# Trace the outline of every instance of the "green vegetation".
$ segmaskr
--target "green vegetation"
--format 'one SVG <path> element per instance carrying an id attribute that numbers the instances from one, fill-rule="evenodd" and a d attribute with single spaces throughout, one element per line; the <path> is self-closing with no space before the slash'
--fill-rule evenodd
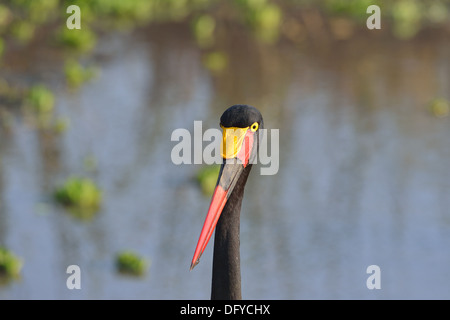
<path id="1" fill-rule="evenodd" d="M 429 108 L 431 112 L 434 116 L 438 118 L 442 118 L 448 116 L 450 112 L 450 103 L 448 100 L 441 98 L 437 98 L 430 102 Z"/>
<path id="2" fill-rule="evenodd" d="M 54 193 L 54 197 L 57 202 L 67 207 L 76 217 L 83 219 L 90 219 L 100 208 L 102 200 L 102 193 L 94 182 L 88 178 L 70 177 L 64 184 L 56 189 Z"/>
<path id="3" fill-rule="evenodd" d="M 140 276 L 144 275 L 147 271 L 149 266 L 149 261 L 143 258 L 134 252 L 129 250 L 124 251 L 120 252 L 116 255 L 116 266 L 118 271 L 122 273 L 136 276 Z"/>
<path id="4" fill-rule="evenodd" d="M 49 128 L 52 122 L 53 118 L 53 114 L 55 102 L 55 98 L 52 92 L 45 86 L 41 84 L 38 84 L 31 87 L 28 93 L 26 100 L 26 104 L 29 110 L 34 117 L 37 127 L 42 128 Z"/>
<path id="5" fill-rule="evenodd" d="M 53 93 L 47 88 L 43 85 L 39 84 L 32 87 L 29 92 L 28 99 L 30 105 L 34 112 L 41 116 L 45 116 L 49 114 L 53 111 L 55 100 Z"/>
<path id="6" fill-rule="evenodd" d="M 60 45 L 69 50 L 73 52 L 74 51 L 81 53 L 89 52 L 95 47 L 97 40 L 96 34 L 87 27 L 85 27 L 79 30 L 72 30 L 65 27 L 60 29 L 56 36 L 56 40 Z"/>
<path id="7" fill-rule="evenodd" d="M 64 70 L 68 86 L 74 89 L 79 88 L 82 84 L 96 76 L 98 72 L 97 68 L 91 67 L 83 67 L 78 61 L 73 60 L 66 61 Z"/>
<path id="8" fill-rule="evenodd" d="M 220 35 L 240 33 L 253 38 L 264 45 L 276 45 L 281 39 L 297 43 L 319 36 L 323 39 L 337 40 L 348 39 L 357 31 L 368 32 L 365 23 L 368 16 L 366 12 L 368 6 L 374 4 L 381 8 L 383 34 L 392 35 L 400 39 L 411 39 L 425 29 L 447 30 L 450 22 L 450 0 L 399 0 L 395 1 L 383 0 L 374 1 L 368 0 L 222 0 L 66 0 L 11 0 L 6 4 L 0 4 L 0 60 L 7 56 L 9 48 L 26 49 L 29 44 L 63 49 L 64 72 L 68 87 L 77 88 L 96 75 L 97 69 L 83 66 L 78 61 L 92 52 L 101 36 L 113 32 L 121 32 L 151 26 L 157 26 L 162 23 L 183 23 L 190 28 L 193 38 L 199 47 L 204 50 L 203 63 L 213 73 L 218 73 L 227 68 L 228 58 L 216 38 Z M 36 106 L 41 122 L 48 118 L 54 103 L 51 92 L 39 86 L 31 89 L 32 100 L 38 101 Z M 65 12 L 70 5 L 78 5 L 81 12 L 81 29 L 67 29 L 66 20 L 73 14 Z M 327 33 L 325 37 L 320 33 Z"/>
<path id="9" fill-rule="evenodd" d="M 20 272 L 23 264 L 21 259 L 17 257 L 10 251 L 3 247 L 0 247 L 0 283 L 6 283 L 12 279 L 16 279 L 20 277 Z"/>
<path id="10" fill-rule="evenodd" d="M 52 130 L 55 133 L 61 133 L 66 131 L 70 123 L 69 119 L 63 118 L 55 118 L 54 110 L 55 108 L 55 98 L 53 92 L 44 85 L 42 84 L 38 84 L 31 87 L 26 95 L 24 105 L 25 103 L 26 108 L 25 112 L 31 117 L 32 121 L 38 129 Z M 12 99 L 20 94 L 14 92 L 18 90 L 11 89 L 9 93 L 5 93 L 5 96 L 10 95 Z M 20 97 L 15 99 L 20 100 Z M 0 89 L 0 96 L 1 94 L 1 87 Z"/>
<path id="11" fill-rule="evenodd" d="M 54 132 L 59 134 L 64 132 L 67 131 L 70 126 L 70 119 L 66 117 L 60 117 L 54 120 L 52 128 Z"/>
<path id="12" fill-rule="evenodd" d="M 254 33 L 257 39 L 265 43 L 272 44 L 278 39 L 280 31 L 283 14 L 281 6 L 276 3 L 276 1 L 258 0 L 236 0 L 235 2 L 243 16 L 243 17 L 247 24 Z"/>
<path id="13" fill-rule="evenodd" d="M 312 11 L 319 12 L 323 21 L 335 17 L 344 17 L 353 21 L 361 28 L 365 28 L 365 22 L 368 16 L 366 10 L 369 5 L 376 4 L 382 9 L 383 28 L 391 28 L 394 35 L 403 38 L 413 37 L 421 30 L 430 26 L 444 26 L 449 20 L 450 4 L 448 0 L 399 0 L 395 1 L 383 0 L 374 1 L 368 0 L 292 0 L 288 1 L 270 0 L 101 0 L 94 1 L 86 0 L 63 1 L 52 0 L 11 0 L 9 6 L 0 4 L 0 39 L 16 40 L 22 43 L 33 41 L 42 29 L 51 27 L 53 31 L 49 33 L 49 39 L 40 39 L 73 50 L 88 52 L 94 48 L 99 34 L 106 31 L 129 30 L 138 27 L 165 22 L 191 22 L 193 35 L 201 47 L 209 47 L 214 41 L 214 35 L 221 28 L 227 28 L 229 23 L 246 27 L 260 40 L 270 44 L 275 42 L 283 32 L 283 23 L 292 19 L 305 23 L 298 17 Z M 66 20 L 70 14 L 66 13 L 67 6 L 75 4 L 79 6 L 81 11 L 81 30 L 71 30 L 66 27 Z"/>
<path id="14" fill-rule="evenodd" d="M 214 73 L 219 73 L 224 70 L 225 70 L 228 64 L 228 57 L 226 53 L 221 51 L 213 51 L 215 52 L 211 52 L 204 55 L 203 62 L 204 66 Z"/>
<path id="15" fill-rule="evenodd" d="M 197 172 L 196 179 L 202 191 L 205 196 L 211 196 L 215 188 L 220 170 L 220 165 L 212 165 L 210 166 L 206 166 L 202 168 Z"/>
<path id="16" fill-rule="evenodd" d="M 194 20 L 192 30 L 193 28 L 193 33 L 199 46 L 202 48 L 211 47 L 214 43 L 214 32 L 216 24 L 215 19 L 210 15 L 204 14 L 206 15 L 202 15 Z"/>

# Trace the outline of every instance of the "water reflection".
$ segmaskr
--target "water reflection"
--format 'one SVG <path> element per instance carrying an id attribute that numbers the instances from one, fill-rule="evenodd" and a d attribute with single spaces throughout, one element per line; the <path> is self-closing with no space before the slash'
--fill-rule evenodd
<path id="1" fill-rule="evenodd" d="M 100 78 L 75 93 L 59 90 L 57 98 L 57 113 L 70 118 L 70 129 L 62 135 L 50 136 L 24 123 L 19 115 L 14 116 L 9 133 L 2 131 L 0 145 L 0 240 L 24 259 L 22 280 L 0 288 L 1 299 L 196 299 L 209 297 L 211 273 L 212 246 L 208 247 L 195 271 L 189 272 L 189 263 L 209 202 L 192 180 L 199 165 L 174 166 L 170 161 L 171 133 L 175 128 L 186 128 L 193 132 L 193 120 L 204 120 L 203 128 L 218 127 L 218 120 L 225 107 L 237 103 L 256 105 L 264 115 L 266 127 L 280 129 L 280 170 L 276 176 L 260 176 L 255 167 L 247 185 L 241 221 L 241 253 L 244 297 L 254 299 L 295 299 L 450 298 L 450 290 L 446 284 L 450 274 L 450 202 L 448 195 L 450 177 L 446 162 L 450 155 L 448 118 L 436 119 L 426 108 L 427 101 L 437 96 L 448 97 L 450 82 L 449 46 L 447 42 L 432 40 L 401 44 L 363 40 L 344 42 L 328 50 L 303 48 L 290 44 L 267 48 L 238 35 L 233 42 L 220 41 L 229 56 L 229 66 L 220 74 L 210 74 L 202 64 L 202 52 L 177 29 L 169 29 L 162 38 L 157 32 L 106 39 L 97 53 L 103 63 Z M 51 201 L 51 189 L 71 174 L 88 175 L 96 179 L 104 193 L 105 202 L 97 216 L 88 223 L 76 220 Z M 136 279 L 120 275 L 115 271 L 113 258 L 116 251 L 131 248 L 151 260 L 149 275 Z M 67 290 L 66 267 L 77 263 L 82 269 L 82 290 Z M 368 290 L 366 268 L 372 264 L 380 265 L 382 272 L 382 290 Z M 88 156 L 96 161 L 96 170 L 89 170 L 83 163 Z"/>

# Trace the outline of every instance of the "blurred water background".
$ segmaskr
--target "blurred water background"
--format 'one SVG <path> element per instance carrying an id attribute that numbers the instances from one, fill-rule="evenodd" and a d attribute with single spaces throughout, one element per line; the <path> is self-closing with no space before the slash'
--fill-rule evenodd
<path id="1" fill-rule="evenodd" d="M 0 299 L 209 299 L 213 245 L 208 246 L 199 265 L 189 273 L 189 265 L 211 198 L 201 190 L 195 178 L 204 165 L 173 165 L 170 154 L 177 142 L 170 141 L 172 131 L 181 127 L 193 132 L 194 121 L 203 120 L 203 130 L 219 127 L 219 117 L 228 106 L 240 103 L 256 106 L 263 115 L 266 128 L 280 129 L 280 169 L 275 176 L 260 176 L 260 165 L 255 166 L 248 181 L 241 216 L 241 251 L 243 298 L 252 299 L 450 299 L 450 128 L 449 117 L 450 81 L 450 1 L 380 1 L 382 29 L 368 30 L 365 24 L 370 1 L 244 1 L 91 1 L 13 0 L 0 2 L 0 244 L 21 260 L 20 276 L 0 283 Z M 89 178 L 101 191 L 101 207 L 91 215 L 81 217 L 56 201 L 54 191 L 71 177 Z M 116 271 L 115 255 L 122 250 L 133 250 L 148 261 L 146 274 L 134 277 Z M 67 5 L 80 5 L 82 30 L 66 29 Z M 76 264 L 81 268 L 81 289 L 68 290 L 66 267 Z M 381 271 L 381 289 L 368 290 L 366 267 L 377 264 Z"/>

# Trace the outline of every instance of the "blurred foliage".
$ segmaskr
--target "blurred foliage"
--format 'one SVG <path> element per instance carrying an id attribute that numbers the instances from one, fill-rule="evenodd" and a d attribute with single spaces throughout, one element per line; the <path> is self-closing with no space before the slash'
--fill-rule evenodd
<path id="1" fill-rule="evenodd" d="M 70 125 L 70 118 L 66 117 L 61 117 L 54 119 L 54 121 L 51 127 L 51 128 L 55 133 L 60 134 L 65 132 L 69 129 Z"/>
<path id="2" fill-rule="evenodd" d="M 116 266 L 119 272 L 135 276 L 141 276 L 146 273 L 149 266 L 149 261 L 142 257 L 141 257 L 136 253 L 130 250 L 120 251 L 116 256 Z"/>
<path id="3" fill-rule="evenodd" d="M 62 117 L 58 118 L 55 117 L 55 98 L 53 92 L 43 84 L 36 84 L 31 87 L 25 97 L 25 113 L 27 114 L 30 121 L 36 128 L 54 132 L 55 133 L 61 133 L 66 131 L 69 126 L 70 120 Z M 15 91 L 13 88 L 8 95 L 13 96 Z M 18 97 L 18 94 L 14 95 Z"/>
<path id="4" fill-rule="evenodd" d="M 358 20 L 365 21 L 367 17 L 366 13 L 366 9 L 373 4 L 381 6 L 381 1 L 363 0 L 326 0 L 322 1 L 324 10 L 330 14 L 335 15 L 346 15 L 353 18 Z"/>
<path id="5" fill-rule="evenodd" d="M 437 98 L 432 100 L 429 106 L 430 111 L 435 117 L 439 118 L 443 118 L 448 116 L 450 112 L 450 101 L 447 100 L 443 98 Z"/>
<path id="6" fill-rule="evenodd" d="M 210 46 L 214 44 L 214 32 L 216 23 L 214 18 L 210 15 L 205 14 L 200 16 L 194 20 L 193 25 L 193 32 L 199 46 L 203 48 Z"/>
<path id="7" fill-rule="evenodd" d="M 42 84 L 38 84 L 31 87 L 28 94 L 26 98 L 26 104 L 32 116 L 33 121 L 37 127 L 43 129 L 47 129 L 51 127 L 55 102 L 55 97 L 51 90 Z"/>
<path id="8" fill-rule="evenodd" d="M 85 27 L 79 30 L 73 29 L 63 28 L 57 33 L 56 37 L 56 41 L 60 44 L 67 49 L 82 53 L 91 51 L 95 46 L 97 39 L 97 37 L 94 32 L 89 29 Z"/>
<path id="9" fill-rule="evenodd" d="M 421 25 L 422 13 L 423 8 L 414 1 L 408 1 L 402 0 L 396 2 L 393 6 L 392 11 L 392 15 L 394 19 L 395 23 L 393 27 L 394 34 L 400 38 L 410 38 L 416 34 L 420 29 Z"/>
<path id="10" fill-rule="evenodd" d="M 450 31 L 450 0 L 275 0 L 84 0 L 5 0 L 0 3 L 0 64 L 10 52 L 12 56 L 19 51 L 36 51 L 34 46 L 61 49 L 63 62 L 61 73 L 70 89 L 77 89 L 98 73 L 98 68 L 81 64 L 95 49 L 99 38 L 106 34 L 114 32 L 127 32 L 138 28 L 157 27 L 163 24 L 183 24 L 190 29 L 193 40 L 202 51 L 202 63 L 213 74 L 219 74 L 229 66 L 229 54 L 223 50 L 224 35 L 229 35 L 244 34 L 265 46 L 274 46 L 281 41 L 289 41 L 296 44 L 317 38 L 329 41 L 338 41 L 350 39 L 359 32 L 364 35 L 372 34 L 390 36 L 403 40 L 412 39 L 424 29 Z M 32 83 L 28 98 L 25 90 L 17 90 L 10 84 L 11 92 L 0 90 L 0 103 L 11 105 L 29 104 L 34 111 L 40 128 L 54 127 L 56 132 L 63 132 L 67 127 L 68 121 L 53 119 L 54 97 L 50 90 Z M 366 25 L 368 5 L 378 5 L 381 10 L 381 30 L 368 30 Z M 70 5 L 80 6 L 81 29 L 67 29 L 66 20 L 73 14 L 66 11 Z M 25 92 L 21 97 L 17 92 Z"/>
<path id="11" fill-rule="evenodd" d="M 98 37 L 105 33 L 164 23 L 190 23 L 193 36 L 200 48 L 207 49 L 214 46 L 217 34 L 229 32 L 230 26 L 237 27 L 243 32 L 248 32 L 261 42 L 269 45 L 274 44 L 281 38 L 297 41 L 296 29 L 307 30 L 314 38 L 317 25 L 330 26 L 328 32 L 340 39 L 342 34 L 353 34 L 352 29 L 367 30 L 365 23 L 369 15 L 366 12 L 368 5 L 377 4 L 381 9 L 382 28 L 401 39 L 408 39 L 418 34 L 421 30 L 430 26 L 448 28 L 449 22 L 450 0 L 399 0 L 395 1 L 381 0 L 376 1 L 366 0 L 225 0 L 87 0 L 9 0 L 0 4 L 0 56 L 7 50 L 11 42 L 22 44 L 32 43 L 38 41 L 44 45 L 55 45 L 66 49 L 72 55 L 90 53 L 96 46 Z M 79 5 L 81 14 L 81 29 L 67 29 L 66 20 L 73 14 L 65 12 L 70 5 Z M 343 27 L 345 30 L 335 30 Z"/>
<path id="12" fill-rule="evenodd" d="M 353 21 L 363 29 L 368 15 L 366 11 L 368 6 L 374 4 L 381 8 L 383 28 L 391 25 L 393 34 L 401 38 L 409 38 L 418 33 L 421 29 L 431 25 L 449 25 L 450 0 L 399 0 L 395 1 L 381 0 L 376 1 L 366 0 L 247 0 L 95 0 L 10 0 L 0 4 L 0 38 L 12 38 L 22 42 L 31 42 L 43 27 L 48 27 L 55 31 L 49 34 L 62 46 L 83 51 L 90 51 L 95 45 L 98 32 L 128 29 L 146 25 L 167 22 L 191 22 L 194 36 L 201 47 L 211 45 L 214 41 L 214 34 L 219 27 L 226 28 L 229 23 L 246 26 L 260 40 L 267 43 L 274 43 L 283 33 L 283 24 L 291 18 L 297 19 L 301 23 L 305 22 L 304 16 L 313 10 L 319 12 L 324 21 L 336 17 L 344 17 Z M 78 5 L 81 10 L 81 30 L 69 30 L 64 23 L 70 14 L 65 12 L 69 5 Z"/>
<path id="13" fill-rule="evenodd" d="M 98 68 L 92 67 L 85 67 L 75 60 L 70 59 L 66 61 L 64 69 L 65 74 L 67 83 L 70 88 L 76 89 L 80 87 L 84 83 L 95 77 L 99 72 Z"/>
<path id="14" fill-rule="evenodd" d="M 215 52 L 210 52 L 205 54 L 203 61 L 204 66 L 214 73 L 219 73 L 225 69 L 227 67 L 228 63 L 228 58 L 226 53 L 221 51 L 213 51 Z"/>
<path id="15" fill-rule="evenodd" d="M 235 1 L 246 22 L 251 28 L 255 35 L 261 42 L 272 43 L 276 41 L 279 35 L 280 28 L 283 14 L 280 6 L 273 1 L 263 0 L 235 0 Z"/>
<path id="16" fill-rule="evenodd" d="M 196 178 L 196 180 L 199 184 L 203 194 L 206 196 L 210 196 L 212 195 L 215 188 L 220 170 L 220 165 L 209 165 L 211 166 L 206 166 L 201 168 L 197 173 Z"/>
<path id="17" fill-rule="evenodd" d="M 21 269 L 23 264 L 21 259 L 17 257 L 9 250 L 3 247 L 0 247 L 0 283 L 6 283 L 13 279 L 19 278 Z"/>
<path id="18" fill-rule="evenodd" d="M 65 206 L 77 217 L 81 219 L 90 219 L 100 208 L 102 200 L 102 194 L 100 190 L 94 182 L 88 178 L 70 177 L 64 184 L 56 189 L 54 193 L 54 197 L 57 202 Z"/>
<path id="19" fill-rule="evenodd" d="M 53 111 L 55 99 L 53 93 L 47 88 L 43 84 L 39 84 L 32 87 L 29 92 L 28 98 L 29 104 L 31 107 L 37 114 L 45 116 Z"/>

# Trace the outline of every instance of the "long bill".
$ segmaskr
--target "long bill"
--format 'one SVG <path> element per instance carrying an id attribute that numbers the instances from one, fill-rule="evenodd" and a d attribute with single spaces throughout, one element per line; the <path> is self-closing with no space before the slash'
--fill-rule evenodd
<path id="1" fill-rule="evenodd" d="M 200 235 L 194 254 L 190 268 L 191 271 L 199 262 L 199 260 L 207 245 L 211 237 L 219 219 L 223 209 L 230 195 L 244 168 L 243 164 L 237 163 L 230 164 L 225 162 L 221 167 L 217 184 L 213 194 L 206 218 L 202 229 Z"/>

